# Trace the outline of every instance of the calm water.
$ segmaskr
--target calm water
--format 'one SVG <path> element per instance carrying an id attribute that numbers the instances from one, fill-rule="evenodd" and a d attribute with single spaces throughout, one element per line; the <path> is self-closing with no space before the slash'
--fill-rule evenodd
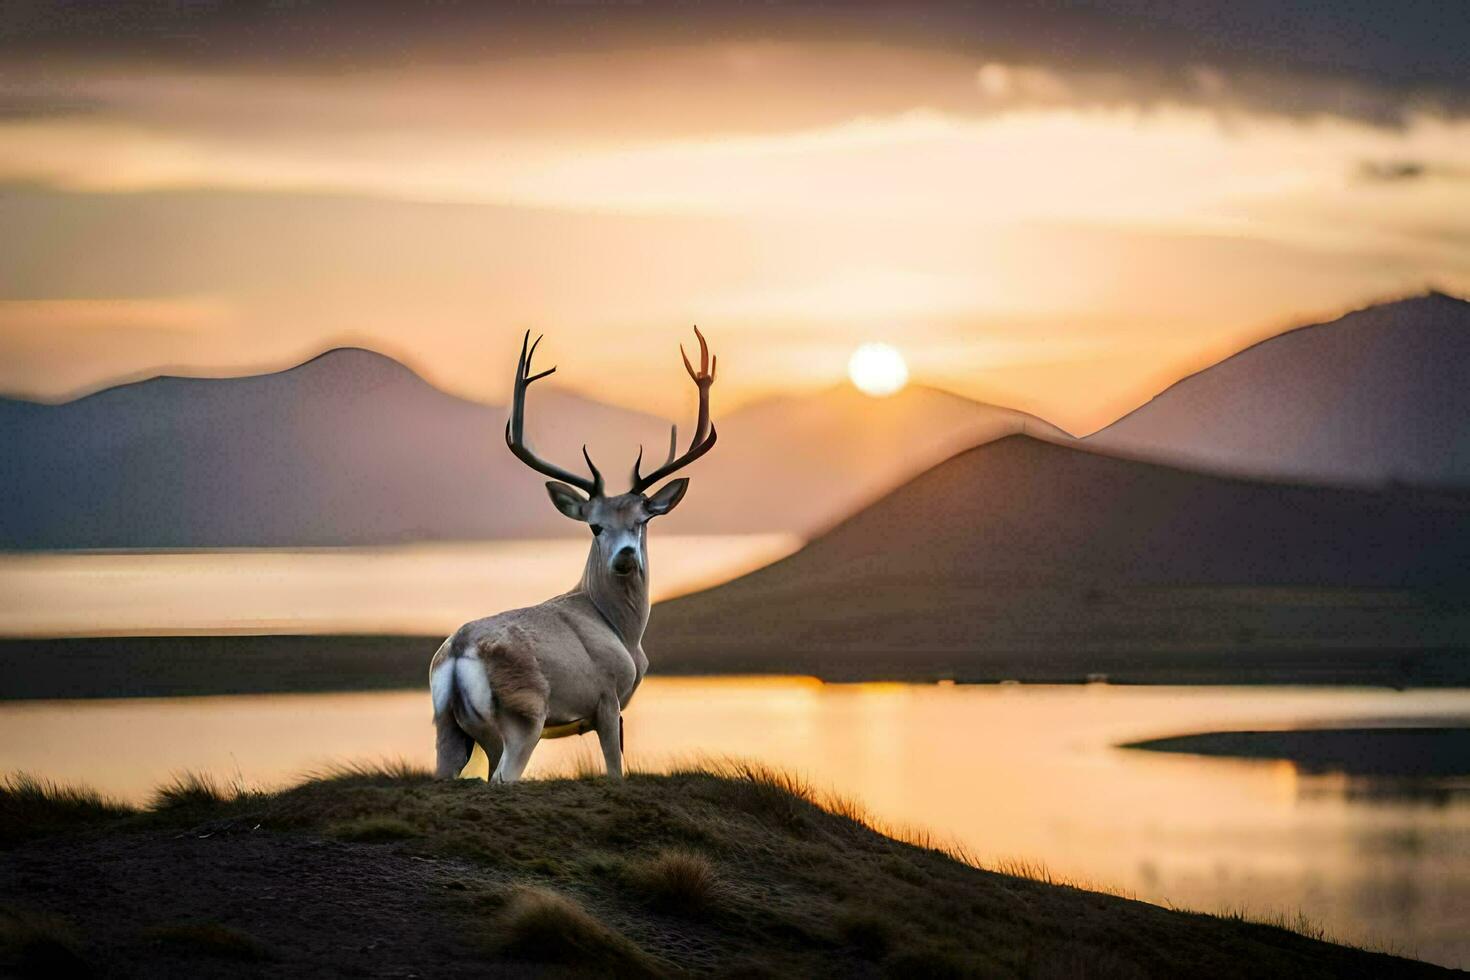
<path id="1" fill-rule="evenodd" d="M 699 756 L 742 756 L 797 770 L 818 786 L 856 798 L 885 822 L 923 828 L 964 845 L 987 863 L 1012 858 L 1042 862 L 1054 873 L 1130 891 L 1141 898 L 1210 911 L 1241 905 L 1255 913 L 1301 910 L 1343 938 L 1385 942 L 1400 951 L 1451 965 L 1470 965 L 1470 787 L 1439 784 L 1385 794 L 1341 777 L 1304 775 L 1286 762 L 1211 759 L 1115 749 L 1119 741 L 1198 731 L 1401 718 L 1421 723 L 1470 717 L 1470 691 L 1399 692 L 1355 690 L 999 686 L 825 685 L 801 678 L 653 679 L 627 713 L 627 743 L 633 765 L 654 769 Z M 0 704 L 0 770 L 23 770 L 87 784 L 136 800 L 176 769 L 204 770 L 254 785 L 277 785 L 333 760 L 399 757 L 431 764 L 432 739 L 425 691 L 390 693 Z M 532 762 L 532 775 L 564 771 L 580 757 L 597 757 L 595 737 L 543 742 Z"/>
<path id="2" fill-rule="evenodd" d="M 0 554 L 0 636 L 265 632 L 325 633 L 330 632 L 449 633 L 466 621 L 504 609 L 533 604 L 566 590 L 578 580 L 588 549 L 587 537 L 548 540 L 430 544 L 383 548 L 318 549 L 303 551 L 260 549 L 229 551 Z M 801 544 L 793 535 L 680 536 L 651 534 L 650 541 L 651 589 L 655 600 L 716 584 L 789 554 Z"/>

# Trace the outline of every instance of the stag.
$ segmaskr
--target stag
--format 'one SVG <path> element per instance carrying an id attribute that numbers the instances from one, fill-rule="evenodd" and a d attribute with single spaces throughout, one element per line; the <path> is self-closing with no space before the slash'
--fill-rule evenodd
<path id="1" fill-rule="evenodd" d="M 699 393 L 695 432 L 687 451 L 677 455 L 678 427 L 672 427 L 667 462 L 643 476 L 641 448 L 634 464 L 630 491 L 610 496 L 584 444 L 582 454 L 591 477 L 584 477 L 539 458 L 527 445 L 524 433 L 527 388 L 557 368 L 533 373 L 532 362 L 537 345 L 525 334 L 517 368 L 505 440 L 511 452 L 534 471 L 552 478 L 546 485 L 552 504 L 566 517 L 587 523 L 593 538 L 580 582 L 572 590 L 532 607 L 504 612 L 463 625 L 441 645 L 430 665 L 430 685 L 436 730 L 437 776 L 455 778 L 468 762 L 474 744 L 480 744 L 489 761 L 492 782 L 513 782 L 521 776 L 538 741 L 596 731 L 609 777 L 622 776 L 622 714 L 649 666 L 641 642 L 650 613 L 647 523 L 673 510 L 688 490 L 688 477 L 674 478 L 650 494 L 645 491 L 710 451 L 717 437 L 709 416 L 709 396 L 717 364 L 697 327 L 701 363 L 697 372 L 680 345 L 681 358 Z"/>

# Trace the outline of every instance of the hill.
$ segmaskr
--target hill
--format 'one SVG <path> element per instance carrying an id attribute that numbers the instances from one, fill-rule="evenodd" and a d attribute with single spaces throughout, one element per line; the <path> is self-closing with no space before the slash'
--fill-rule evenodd
<path id="1" fill-rule="evenodd" d="M 736 533 L 779 529 L 809 535 L 822 530 L 957 452 L 1008 435 L 1025 433 L 1045 440 L 1070 441 L 1070 435 L 1033 415 L 968 399 L 940 390 L 912 384 L 890 398 L 874 399 L 845 384 L 810 395 L 779 397 L 745 406 L 718 420 L 720 444 L 701 464 L 686 502 L 660 527 L 660 531 Z"/>
<path id="2" fill-rule="evenodd" d="M 1265 340 L 1173 385 L 1146 404 L 1086 440 L 1100 449 L 1238 474 L 1318 482 L 1470 487 L 1470 314 L 1470 303 L 1437 293 L 1359 310 L 1332 322 L 1303 327 Z"/>
<path id="3" fill-rule="evenodd" d="M 382 544 L 414 539 L 524 537 L 560 530 L 565 521 L 547 506 L 539 482 L 525 478 L 503 444 L 504 411 L 443 394 L 398 362 L 367 350 L 344 347 L 280 373 L 225 379 L 162 377 L 110 389 L 56 407 L 17 402 L 0 403 L 0 440 L 12 461 L 0 483 L 0 548 L 162 548 Z M 538 394 L 536 429 L 551 451 L 576 453 L 570 433 L 597 441 L 658 435 L 660 422 L 552 389 Z"/>
<path id="4" fill-rule="evenodd" d="M 506 410 L 443 393 L 393 359 L 362 349 L 340 348 L 281 373 L 222 379 L 165 377 L 124 385 L 56 406 L 0 399 L 0 441 L 7 463 L 0 475 L 0 549 L 282 547 L 389 544 L 417 540 L 525 538 L 586 533 L 550 508 L 540 479 L 515 460 L 502 444 Z M 763 403 L 718 418 L 720 448 L 693 470 L 696 491 L 661 530 L 691 533 L 806 532 L 830 522 L 962 447 L 1011 431 L 1056 432 L 1037 419 L 935 391 L 916 389 L 882 403 L 837 389 L 822 394 Z M 528 426 L 536 445 L 554 460 L 577 461 L 585 441 L 614 486 L 630 467 L 639 443 L 658 448 L 667 443 L 667 422 L 554 389 L 537 389 Z"/>
<path id="5" fill-rule="evenodd" d="M 1262 977 L 1427 976 L 1448 973 L 1428 964 L 1331 944 L 1270 925 L 1172 910 L 1078 888 L 980 869 L 932 847 L 898 841 L 867 826 L 849 804 L 828 809 L 790 778 L 734 766 L 662 776 L 534 781 L 507 787 L 467 780 L 435 783 L 415 771 L 360 771 L 312 781 L 281 792 L 234 794 L 186 777 L 163 789 L 150 811 L 129 810 L 87 794 L 13 780 L 0 794 L 0 881 L 8 898 L 0 917 L 0 968 L 10 974 L 152 976 L 373 975 L 772 976 Z"/>
<path id="6" fill-rule="evenodd" d="M 1470 574 L 1470 500 L 1415 492 L 1338 489 L 1254 482 L 1170 468 L 1014 435 L 965 452 L 926 472 L 784 560 L 713 589 L 659 604 L 644 642 L 658 671 L 807 671 L 828 677 L 947 676 L 974 679 L 1080 680 L 1092 672 L 1136 680 L 1307 680 L 1335 676 L 1339 682 L 1444 683 L 1449 675 L 1470 679 L 1470 611 L 1463 599 Z"/>

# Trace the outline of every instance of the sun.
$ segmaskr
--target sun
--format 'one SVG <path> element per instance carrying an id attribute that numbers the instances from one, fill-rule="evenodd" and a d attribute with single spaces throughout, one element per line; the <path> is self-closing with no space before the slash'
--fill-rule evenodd
<path id="1" fill-rule="evenodd" d="M 909 375 L 908 368 L 902 354 L 894 347 L 885 343 L 864 343 L 853 352 L 848 363 L 848 373 L 853 384 L 865 394 L 875 397 L 886 397 L 899 391 L 906 385 Z"/>

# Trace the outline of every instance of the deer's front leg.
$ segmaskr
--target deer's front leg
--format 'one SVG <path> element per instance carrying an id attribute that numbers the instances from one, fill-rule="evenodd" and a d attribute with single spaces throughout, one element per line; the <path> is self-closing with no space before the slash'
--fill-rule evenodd
<path id="1" fill-rule="evenodd" d="M 622 727 L 621 708 L 616 697 L 612 696 L 603 698 L 599 704 L 595 720 L 595 727 L 604 756 L 607 775 L 611 778 L 621 778 L 623 774 L 622 759 Z"/>

